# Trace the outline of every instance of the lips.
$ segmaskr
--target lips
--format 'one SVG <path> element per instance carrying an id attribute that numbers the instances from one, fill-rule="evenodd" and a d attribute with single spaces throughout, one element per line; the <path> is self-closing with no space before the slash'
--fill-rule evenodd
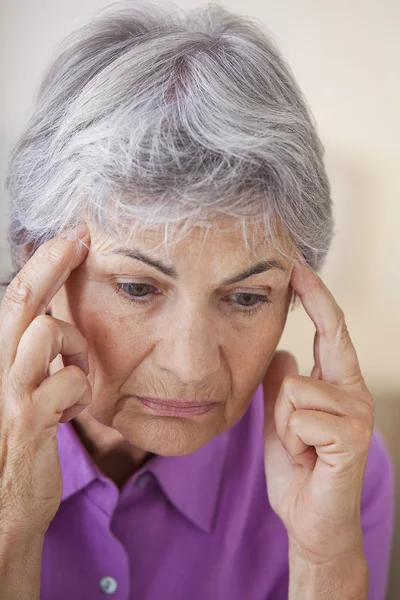
<path id="1" fill-rule="evenodd" d="M 137 396 L 138 400 L 145 406 L 153 412 L 159 414 L 173 416 L 193 416 L 205 414 L 213 409 L 217 404 L 217 402 L 209 401 L 198 402 L 190 401 L 183 401 L 172 399 L 164 399 L 162 400 Z"/>

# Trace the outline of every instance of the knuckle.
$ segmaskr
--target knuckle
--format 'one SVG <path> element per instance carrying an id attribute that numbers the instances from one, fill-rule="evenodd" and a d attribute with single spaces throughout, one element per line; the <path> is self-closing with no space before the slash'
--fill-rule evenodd
<path id="1" fill-rule="evenodd" d="M 351 340 L 344 312 L 340 307 L 337 307 L 336 314 L 334 320 L 331 325 L 327 327 L 324 333 L 335 340 L 336 343 L 344 344 L 346 345 L 351 344 Z"/>
<path id="2" fill-rule="evenodd" d="M 4 388 L 5 395 L 6 397 L 10 396 L 13 398 L 19 396 L 21 389 L 23 389 L 25 385 L 25 378 L 23 373 L 21 373 L 21 370 L 17 368 L 15 362 L 10 368 L 8 372 L 7 377 L 2 383 L 2 391 Z"/>
<path id="3" fill-rule="evenodd" d="M 281 388 L 281 392 L 279 395 L 280 401 L 287 403 L 287 402 L 292 403 L 292 399 L 295 393 L 297 384 L 299 380 L 297 375 L 290 374 L 285 377 L 282 382 Z"/>
<path id="4" fill-rule="evenodd" d="M 64 255 L 63 254 L 58 248 L 49 248 L 46 258 L 50 261 L 54 263 L 59 266 L 64 266 L 67 262 Z"/>
<path id="5" fill-rule="evenodd" d="M 58 327 L 54 319 L 50 315 L 42 314 L 35 317 L 31 323 L 30 327 L 37 329 L 39 329 L 41 335 L 45 335 L 51 337 L 55 335 L 58 330 Z"/>
<path id="6" fill-rule="evenodd" d="M 281 387 L 281 397 L 292 404 L 296 403 L 296 399 L 300 396 L 304 387 L 308 385 L 308 382 L 301 375 L 293 374 L 287 374 L 283 380 Z"/>
<path id="7" fill-rule="evenodd" d="M 373 424 L 372 419 L 359 419 L 353 420 L 352 427 L 352 432 L 354 436 L 357 440 L 357 447 L 359 451 L 363 452 L 367 451 L 369 447 L 372 434 Z"/>
<path id="8" fill-rule="evenodd" d="M 341 333 L 341 335 L 344 335 L 348 331 L 344 312 L 339 306 L 337 309 L 336 320 L 335 329 Z"/>
<path id="9" fill-rule="evenodd" d="M 16 439 L 20 439 L 25 435 L 26 437 L 26 432 L 34 432 L 37 426 L 36 414 L 34 410 L 31 410 L 28 400 L 22 404 L 23 403 L 18 403 L 7 413 L 7 427 L 10 432 L 12 432 Z"/>
<path id="10" fill-rule="evenodd" d="M 69 262 L 69 258 L 67 254 L 60 245 L 54 239 L 53 241 L 46 250 L 44 257 L 45 259 L 58 267 L 63 268 L 67 266 Z"/>
<path id="11" fill-rule="evenodd" d="M 8 378 L 6 384 L 2 386 L 2 397 L 3 402 L 2 411 L 2 421 L 7 422 L 7 429 L 10 431 L 18 429 L 24 422 L 27 417 L 29 402 L 30 397 L 25 388 L 25 382 L 19 371 L 13 371 Z"/>
<path id="12" fill-rule="evenodd" d="M 343 309 L 339 306 L 337 306 L 337 310 L 338 320 L 339 322 L 344 323 L 345 321 L 345 315 Z"/>
<path id="13" fill-rule="evenodd" d="M 68 263 L 68 255 L 60 244 L 59 240 L 52 239 L 40 246 L 28 261 L 28 264 L 32 271 L 40 271 L 42 265 L 46 263 L 46 262 L 50 264 L 53 269 L 56 265 L 56 269 L 65 268 Z"/>
<path id="14" fill-rule="evenodd" d="M 31 303 L 33 296 L 33 289 L 28 279 L 22 279 L 20 275 L 18 274 L 7 287 L 4 295 L 2 305 L 10 312 L 19 312 L 27 304 Z"/>
<path id="15" fill-rule="evenodd" d="M 293 374 L 290 374 L 285 376 L 282 382 L 281 388 L 283 392 L 285 395 L 290 394 L 291 391 L 295 388 L 299 381 L 298 376 Z"/>
<path id="16" fill-rule="evenodd" d="M 346 323 L 344 320 L 339 323 L 339 329 L 341 341 L 345 343 L 346 345 L 351 343 L 350 342 L 350 336 L 348 328 Z"/>
<path id="17" fill-rule="evenodd" d="M 70 365 L 64 368 L 68 371 L 68 376 L 73 380 L 76 385 L 84 391 L 86 389 L 88 382 L 87 376 L 81 368 L 76 365 Z"/>
<path id="18" fill-rule="evenodd" d="M 303 415 L 300 411 L 296 410 L 290 414 L 287 425 L 287 427 L 289 431 L 296 431 L 299 427 L 303 419 Z"/>

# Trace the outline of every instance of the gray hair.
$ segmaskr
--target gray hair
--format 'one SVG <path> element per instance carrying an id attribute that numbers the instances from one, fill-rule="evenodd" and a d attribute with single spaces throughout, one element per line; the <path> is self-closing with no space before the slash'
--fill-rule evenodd
<path id="1" fill-rule="evenodd" d="M 333 233 L 332 207 L 329 185 L 323 162 L 323 149 L 311 114 L 291 72 L 261 21 L 236 14 L 215 3 L 185 12 L 172 3 L 153 0 L 136 0 L 113 3 L 66 38 L 40 84 L 33 114 L 11 154 L 6 184 L 11 197 L 8 233 L 14 269 L 21 266 L 41 243 L 83 220 L 93 223 L 105 234 L 121 238 L 122 232 L 132 232 L 135 227 L 160 227 L 174 234 L 180 224 L 183 236 L 193 224 L 208 226 L 219 218 L 234 217 L 245 229 L 253 217 L 262 223 L 263 233 L 280 249 L 276 223 L 280 223 L 294 247 L 316 271 L 324 261 Z"/>

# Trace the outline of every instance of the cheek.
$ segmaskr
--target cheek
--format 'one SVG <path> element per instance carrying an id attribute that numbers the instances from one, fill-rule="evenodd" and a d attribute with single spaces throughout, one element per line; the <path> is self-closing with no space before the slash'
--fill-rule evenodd
<path id="1" fill-rule="evenodd" d="M 268 330 L 264 332 L 257 332 L 246 344 L 244 339 L 238 341 L 234 346 L 231 346 L 230 355 L 230 365 L 234 384 L 234 388 L 242 390 L 242 388 L 251 388 L 257 386 L 265 372 L 270 359 L 280 339 L 281 331 L 276 331 Z"/>
<path id="2" fill-rule="evenodd" d="M 236 332 L 236 336 L 230 339 L 230 343 L 226 346 L 227 358 L 229 363 L 233 386 L 236 396 L 242 398 L 251 396 L 264 377 L 267 368 L 281 337 L 286 322 L 286 311 L 281 311 L 272 310 L 254 326 L 240 332 Z"/>
<path id="3" fill-rule="evenodd" d="M 147 320 L 117 315 L 105 308 L 105 304 L 95 301 L 82 303 L 74 317 L 75 323 L 88 342 L 91 368 L 96 374 L 96 378 L 107 379 L 107 383 L 120 382 L 132 373 L 148 353 L 152 343 L 151 337 L 153 329 Z"/>
<path id="4" fill-rule="evenodd" d="M 253 395 L 262 381 L 282 333 L 283 327 L 281 323 L 267 319 L 262 327 L 255 328 L 249 337 L 245 335 L 237 336 L 235 341 L 230 344 L 226 359 L 228 363 L 231 380 L 231 398 L 226 408 L 224 420 L 224 429 L 229 428 L 236 424 L 246 411 Z"/>
<path id="5" fill-rule="evenodd" d="M 101 321 L 96 320 L 90 334 L 90 344 L 96 355 L 98 361 L 101 365 L 103 371 L 113 377 L 120 375 L 127 376 L 135 370 L 145 357 L 151 347 L 151 341 L 150 337 L 151 329 L 144 323 L 140 323 L 117 319 L 107 322 L 107 318 L 102 318 Z"/>

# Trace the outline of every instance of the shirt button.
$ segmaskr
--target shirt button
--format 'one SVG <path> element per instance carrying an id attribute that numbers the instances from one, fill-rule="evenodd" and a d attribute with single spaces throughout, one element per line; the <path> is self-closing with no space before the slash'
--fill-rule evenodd
<path id="1" fill-rule="evenodd" d="M 146 487 L 152 480 L 152 474 L 149 472 L 145 472 L 137 478 L 136 483 L 137 487 L 142 489 Z"/>
<path id="2" fill-rule="evenodd" d="M 117 581 L 112 577 L 108 576 L 102 578 L 99 582 L 100 587 L 103 592 L 108 595 L 114 594 L 118 587 Z"/>

